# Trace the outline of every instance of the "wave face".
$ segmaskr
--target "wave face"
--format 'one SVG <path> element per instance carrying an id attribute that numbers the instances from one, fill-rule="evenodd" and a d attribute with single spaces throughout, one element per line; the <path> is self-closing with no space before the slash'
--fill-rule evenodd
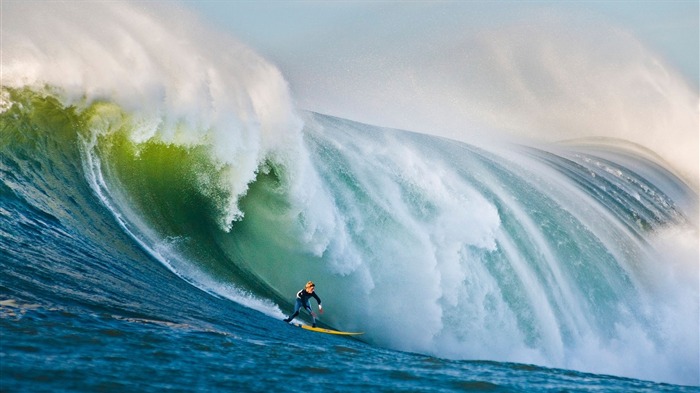
<path id="1" fill-rule="evenodd" d="M 315 281 L 327 310 L 323 322 L 338 329 L 366 331 L 363 339 L 374 346 L 429 355 L 444 359 L 474 359 L 524 363 L 698 386 L 698 195 L 669 170 L 642 152 L 608 141 L 562 145 L 487 144 L 480 146 L 412 132 L 377 127 L 295 109 L 282 76 L 275 68 L 239 44 L 226 42 L 226 50 L 200 44 L 206 33 L 190 20 L 173 27 L 143 16 L 135 25 L 133 7 L 105 4 L 49 20 L 58 38 L 75 37 L 86 51 L 64 53 L 17 26 L 3 59 L 7 80 L 2 89 L 2 216 L 3 292 L 17 298 L 47 304 L 72 304 L 92 309 L 180 321 L 178 305 L 204 293 L 212 299 L 228 299 L 266 315 L 277 320 L 291 310 L 291 295 L 308 279 Z M 94 38 L 70 23 L 84 12 L 107 12 L 115 17 L 100 25 L 103 36 Z M 130 53 L 128 64 L 95 59 L 98 53 Z M 209 321 L 210 316 L 194 315 L 187 320 Z M 156 44 L 163 40 L 178 44 L 165 48 Z M 174 58 L 186 60 L 177 68 L 169 62 Z"/>

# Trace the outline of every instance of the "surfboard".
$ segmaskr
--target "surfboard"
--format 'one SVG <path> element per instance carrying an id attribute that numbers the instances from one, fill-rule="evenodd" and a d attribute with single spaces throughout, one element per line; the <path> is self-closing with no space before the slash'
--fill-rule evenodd
<path id="1" fill-rule="evenodd" d="M 292 323 L 292 325 L 308 330 L 321 333 L 340 335 L 358 335 L 365 334 L 362 332 L 350 332 L 340 331 L 329 329 L 314 327 L 297 323 Z"/>

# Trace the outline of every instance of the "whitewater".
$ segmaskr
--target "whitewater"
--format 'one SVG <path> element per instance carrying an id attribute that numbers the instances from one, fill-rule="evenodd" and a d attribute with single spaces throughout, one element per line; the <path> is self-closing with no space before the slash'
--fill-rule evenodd
<path id="1" fill-rule="evenodd" d="M 210 29 L 186 9 L 130 3 L 28 3 L 11 1 L 2 3 L 2 43 L 0 231 L 0 301 L 2 389 L 7 391 L 182 390 L 267 390 L 284 386 L 293 390 L 326 390 L 547 391 L 601 389 L 611 391 L 695 391 L 700 384 L 700 276 L 698 271 L 697 92 L 656 62 L 640 78 L 654 77 L 646 98 L 617 106 L 630 118 L 647 110 L 655 114 L 640 138 L 619 117 L 601 130 L 591 130 L 606 117 L 581 122 L 579 112 L 567 119 L 567 106 L 586 94 L 580 85 L 568 85 L 553 115 L 528 122 L 528 132 L 508 133 L 529 110 L 505 99 L 506 109 L 493 112 L 484 92 L 473 92 L 480 115 L 459 138 L 439 125 L 431 132 L 425 119 L 395 129 L 300 108 L 281 70 L 235 39 Z M 366 333 L 358 340 L 321 336 L 295 330 L 281 321 L 292 309 L 293 294 L 308 280 L 314 280 L 327 312 L 320 318 L 324 326 Z M 505 75 L 498 94 L 510 92 Z"/>

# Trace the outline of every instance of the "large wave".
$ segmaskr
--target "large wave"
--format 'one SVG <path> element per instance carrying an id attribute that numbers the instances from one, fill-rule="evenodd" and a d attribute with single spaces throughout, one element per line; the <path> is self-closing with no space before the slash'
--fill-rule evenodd
<path id="1" fill-rule="evenodd" d="M 279 318 L 290 306 L 288 297 L 307 279 L 315 280 L 328 311 L 324 320 L 335 327 L 366 330 L 368 340 L 379 345 L 444 357 L 516 361 L 698 385 L 697 194 L 649 154 L 600 140 L 563 146 L 500 143 L 478 147 L 442 138 L 377 127 L 295 109 L 281 72 L 244 46 L 203 27 L 189 14 L 171 9 L 145 9 L 126 3 L 45 4 L 38 8 L 13 2 L 3 8 L 3 116 L 33 107 L 33 96 L 59 97 L 63 110 L 77 113 L 76 130 L 86 180 L 101 203 L 109 208 L 125 230 L 152 255 L 192 284 Z"/>

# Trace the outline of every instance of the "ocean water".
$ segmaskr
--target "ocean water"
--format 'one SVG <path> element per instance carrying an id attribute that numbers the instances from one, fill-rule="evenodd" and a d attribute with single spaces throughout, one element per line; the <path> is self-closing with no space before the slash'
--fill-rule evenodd
<path id="1" fill-rule="evenodd" d="M 363 391 L 697 391 L 700 384 L 697 192 L 651 152 L 621 141 L 588 139 L 559 144 L 506 141 L 469 143 L 403 130 L 384 128 L 295 108 L 281 72 L 248 49 L 232 42 L 226 55 L 198 43 L 190 25 L 166 30 L 161 20 L 125 4 L 97 4 L 52 20 L 43 13 L 9 25 L 3 47 L 4 80 L 0 98 L 0 327 L 0 390 L 5 391 Z M 356 339 L 308 332 L 281 322 L 293 307 L 293 294 L 312 279 L 324 304 L 322 326 L 366 333 Z M 175 68 L 160 42 L 182 36 L 176 53 L 186 54 Z M 97 24 L 82 18 L 93 7 L 113 13 L 110 21 Z M 115 53 L 127 53 L 127 65 L 109 60 Z M 77 52 L 55 43 L 76 38 Z M 41 36 L 39 27 L 53 29 L 54 37 Z M 7 12 L 25 12 L 22 5 Z"/>

